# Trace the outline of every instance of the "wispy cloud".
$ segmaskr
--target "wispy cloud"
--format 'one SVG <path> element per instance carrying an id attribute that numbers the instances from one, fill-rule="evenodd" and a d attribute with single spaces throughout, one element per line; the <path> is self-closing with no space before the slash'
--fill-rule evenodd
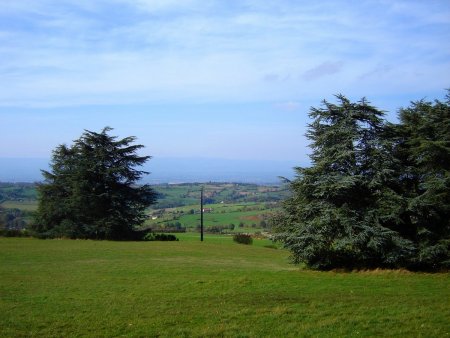
<path id="1" fill-rule="evenodd" d="M 306 80 L 314 80 L 325 76 L 334 74 L 339 72 L 342 70 L 344 63 L 341 61 L 338 61 L 334 62 L 325 62 L 312 68 L 308 70 L 303 74 L 303 78 Z"/>
<path id="2" fill-rule="evenodd" d="M 450 34 L 450 4 L 445 1 L 363 1 L 359 3 L 326 1 L 320 3 L 281 1 L 251 1 L 233 2 L 188 0 L 184 1 L 142 0 L 89 1 L 85 0 L 6 1 L 0 4 L 0 82 L 3 89 L 0 93 L 0 105 L 53 105 L 106 104 L 179 100 L 196 101 L 260 101 L 287 102 L 297 97 L 322 97 L 324 92 L 367 91 L 364 95 L 412 88 L 439 89 L 447 87 L 450 70 L 450 48 L 446 42 Z"/>
<path id="3" fill-rule="evenodd" d="M 0 149 L 0 156 L 48 156 L 56 145 L 77 138 L 84 128 L 97 131 L 106 124 L 113 126 L 120 136 L 136 135 L 154 156 L 198 156 L 255 159 L 260 158 L 305 160 L 308 142 L 304 136 L 308 109 L 336 93 L 342 93 L 354 100 L 366 96 L 382 109 L 395 109 L 414 99 L 438 97 L 449 86 L 450 70 L 450 3 L 446 0 L 387 0 L 335 1 L 249 0 L 231 1 L 207 0 L 21 0 L 0 2 L 0 124 L 5 127 L 0 135 L 0 143 L 9 145 Z"/>
<path id="4" fill-rule="evenodd" d="M 287 111 L 297 111 L 301 106 L 299 102 L 293 101 L 288 101 L 286 102 L 279 103 L 275 106 L 279 109 Z"/>

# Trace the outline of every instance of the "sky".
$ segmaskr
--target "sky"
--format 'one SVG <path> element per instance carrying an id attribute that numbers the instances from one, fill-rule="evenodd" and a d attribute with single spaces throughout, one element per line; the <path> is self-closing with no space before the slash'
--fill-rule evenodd
<path id="1" fill-rule="evenodd" d="M 49 158 L 53 149 L 60 144 L 69 144 L 85 130 L 99 131 L 107 125 L 115 129 L 112 133 L 120 137 L 136 136 L 138 143 L 145 145 L 144 153 L 157 158 L 215 158 L 234 160 L 267 160 L 303 164 L 308 162 L 308 141 L 304 135 L 309 122 L 308 113 L 311 106 L 318 107 L 323 99 L 334 101 L 334 94 L 342 93 L 354 101 L 364 97 L 387 113 L 386 118 L 395 122 L 397 109 L 419 99 L 443 99 L 450 84 L 450 1 L 342 0 L 317 1 L 287 0 L 175 0 L 0 0 L 0 158 Z"/>

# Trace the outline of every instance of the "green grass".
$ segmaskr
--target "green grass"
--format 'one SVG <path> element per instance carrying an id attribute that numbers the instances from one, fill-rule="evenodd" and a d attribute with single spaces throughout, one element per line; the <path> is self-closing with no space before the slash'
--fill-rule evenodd
<path id="1" fill-rule="evenodd" d="M 230 237 L 218 236 L 205 237 L 203 244 L 192 234 L 182 234 L 180 242 L 123 242 L 0 238 L 0 336 L 5 337 L 196 337 L 262 337 L 335 336 L 444 337 L 450 334 L 450 278 L 449 274 L 420 274 L 398 271 L 381 271 L 352 273 L 316 272 L 302 270 L 288 264 L 286 251 L 269 249 L 258 245 L 247 246 L 233 243 Z"/>
<path id="2" fill-rule="evenodd" d="M 158 209 L 162 208 L 186 206 L 198 203 L 200 198 L 200 189 L 204 187 L 204 196 L 208 203 L 219 203 L 223 201 L 227 203 L 258 202 L 278 201 L 287 197 L 289 193 L 284 186 L 264 186 L 253 184 L 217 183 L 207 183 L 203 184 L 197 183 L 191 184 L 166 184 L 154 185 L 153 188 L 160 194 L 160 198 L 154 207 Z"/>
<path id="3" fill-rule="evenodd" d="M 180 184 L 176 185 L 166 184 L 152 186 L 160 195 L 160 199 L 147 211 L 151 215 L 158 214 L 158 219 L 154 220 L 150 219 L 144 225 L 150 227 L 159 227 L 179 222 L 190 231 L 194 230 L 200 223 L 200 214 L 190 214 L 191 210 L 199 211 L 200 190 L 203 186 L 205 201 L 209 200 L 208 204 L 205 204 L 205 208 L 212 208 L 213 212 L 204 214 L 205 227 L 235 225 L 234 232 L 255 232 L 263 230 L 267 226 L 260 226 L 260 222 L 264 220 L 267 224 L 268 216 L 280 208 L 277 201 L 287 194 L 286 188 L 282 187 L 247 184 L 219 183 L 209 183 L 205 184 Z M 2 207 L 6 209 L 18 209 L 25 212 L 33 212 L 37 210 L 38 203 L 36 187 L 29 184 L 18 184 L 6 183 L 0 186 L 0 202 Z M 29 214 L 25 221 L 30 224 L 33 220 Z M 241 222 L 244 227 L 237 227 Z M 212 204 L 211 200 L 218 203 Z"/>
<path id="4" fill-rule="evenodd" d="M 223 244 L 230 244 L 234 245 L 233 238 L 232 234 L 226 235 L 217 234 L 213 234 L 205 233 L 204 236 L 204 242 L 210 243 Z M 180 241 L 185 242 L 187 241 L 192 242 L 196 242 L 200 241 L 200 233 L 189 232 L 185 233 L 173 233 Z M 252 245 L 258 247 L 265 247 L 270 246 L 281 247 L 281 245 L 277 244 L 268 239 L 264 239 L 254 238 Z"/>
<path id="5" fill-rule="evenodd" d="M 205 205 L 205 209 L 212 209 L 212 212 L 204 212 L 204 221 L 205 227 L 214 226 L 227 226 L 231 224 L 235 224 L 235 232 L 249 232 L 260 231 L 260 222 L 267 219 L 273 213 L 280 208 L 272 204 L 258 203 L 225 203 L 223 204 L 211 204 Z M 198 212 L 200 205 L 190 205 L 188 206 L 166 209 L 162 217 L 160 216 L 155 220 L 148 220 L 146 223 L 147 226 L 167 224 L 176 222 L 180 222 L 184 228 L 194 228 L 200 224 L 200 213 L 190 214 L 191 209 Z M 159 211 L 152 208 L 148 213 L 152 215 Z M 238 227 L 239 223 L 244 223 L 244 229 Z"/>
<path id="6" fill-rule="evenodd" d="M 37 205 L 38 205 L 36 200 L 32 200 L 30 201 L 24 200 L 26 201 L 6 201 L 0 204 L 2 208 L 7 209 L 19 209 L 25 211 L 36 211 L 37 209 Z"/>

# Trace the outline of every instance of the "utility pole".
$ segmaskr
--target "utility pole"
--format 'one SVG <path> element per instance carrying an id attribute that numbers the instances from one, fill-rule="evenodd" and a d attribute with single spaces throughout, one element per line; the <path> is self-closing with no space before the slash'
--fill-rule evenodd
<path id="1" fill-rule="evenodd" d="M 201 241 L 203 241 L 204 228 L 203 219 L 203 187 L 202 185 L 201 192 L 200 210 L 201 220 L 201 228 L 200 226 L 201 234 Z"/>

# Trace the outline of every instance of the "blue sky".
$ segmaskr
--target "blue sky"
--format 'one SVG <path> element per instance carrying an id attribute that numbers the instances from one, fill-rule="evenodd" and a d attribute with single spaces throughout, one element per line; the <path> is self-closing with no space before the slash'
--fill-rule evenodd
<path id="1" fill-rule="evenodd" d="M 396 109 L 418 98 L 442 99 L 450 85 L 450 1 L 383 1 L 332 1 L 242 0 L 238 1 L 176 0 L 0 0 L 0 157 L 48 157 L 57 144 L 69 143 L 80 135 L 84 129 L 97 130 L 110 125 L 118 136 L 135 135 L 153 157 L 194 157 L 236 159 L 293 161 L 302 164 L 307 163 L 308 143 L 304 136 L 309 107 L 319 105 L 322 99 L 333 100 L 333 94 L 342 93 L 355 100 L 365 96 L 375 105 L 388 112 L 388 119 L 395 119 Z"/>

